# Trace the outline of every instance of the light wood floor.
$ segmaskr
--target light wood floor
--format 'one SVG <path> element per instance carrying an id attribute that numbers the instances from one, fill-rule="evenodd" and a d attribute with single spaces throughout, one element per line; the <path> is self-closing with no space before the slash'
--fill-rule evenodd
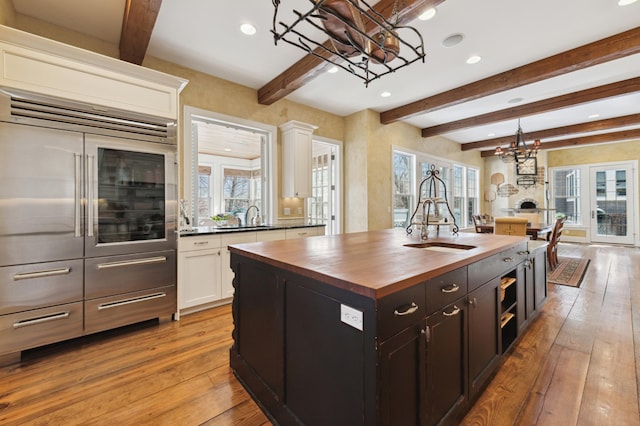
<path id="1" fill-rule="evenodd" d="M 180 322 L 147 323 L 25 352 L 21 363 L 0 368 L 0 424 L 69 425 L 265 425 L 270 423 L 232 375 L 227 364 L 232 325 L 229 305 L 183 317 Z M 508 356 L 494 379 L 464 420 L 464 425 L 640 425 L 638 390 L 640 370 L 640 249 L 560 244 L 559 256 L 588 257 L 592 260 L 581 289 L 551 285 L 549 299 L 542 313 Z"/>

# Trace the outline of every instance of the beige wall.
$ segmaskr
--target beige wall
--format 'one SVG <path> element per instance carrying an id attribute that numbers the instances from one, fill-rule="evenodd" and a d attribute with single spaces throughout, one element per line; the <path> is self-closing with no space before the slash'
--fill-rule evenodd
<path id="1" fill-rule="evenodd" d="M 260 105 L 257 101 L 257 91 L 243 86 L 152 57 L 146 56 L 143 66 L 187 79 L 189 83 L 181 94 L 180 104 L 194 107 L 271 125 L 278 126 L 290 120 L 296 120 L 318 126 L 315 135 L 343 141 L 344 147 L 344 201 L 345 232 L 387 228 L 392 225 L 391 207 L 392 203 L 392 146 L 396 145 L 454 161 L 458 161 L 481 168 L 483 163 L 478 152 L 472 151 L 462 152 L 458 144 L 441 137 L 423 139 L 418 128 L 402 123 L 384 126 L 379 123 L 379 114 L 370 110 L 361 111 L 348 117 L 343 117 L 283 99 L 271 105 Z M 118 57 L 118 46 L 14 13 L 11 0 L 0 0 L 0 10 L 2 22 L 21 30 L 113 57 Z M 296 206 L 302 206 L 301 201 L 280 199 L 280 215 L 284 206 L 292 208 L 292 212 L 297 212 Z"/>

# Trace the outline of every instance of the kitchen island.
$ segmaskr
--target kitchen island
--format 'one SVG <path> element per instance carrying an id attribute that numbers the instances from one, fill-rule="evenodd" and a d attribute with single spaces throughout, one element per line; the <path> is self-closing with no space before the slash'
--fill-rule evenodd
<path id="1" fill-rule="evenodd" d="M 544 300 L 534 281 L 546 280 L 546 273 L 525 272 L 532 265 L 526 239 L 522 237 L 465 233 L 421 241 L 417 235 L 406 235 L 403 229 L 385 230 L 292 240 L 230 245 L 235 292 L 233 303 L 234 343 L 230 351 L 230 363 L 234 373 L 269 417 L 277 424 L 357 425 L 362 424 L 422 424 L 453 423 L 465 414 L 498 367 L 502 356 L 525 330 Z"/>

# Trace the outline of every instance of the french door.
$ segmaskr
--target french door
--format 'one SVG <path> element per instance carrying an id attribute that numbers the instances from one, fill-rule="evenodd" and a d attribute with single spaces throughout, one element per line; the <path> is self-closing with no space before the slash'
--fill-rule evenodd
<path id="1" fill-rule="evenodd" d="M 590 167 L 590 218 L 591 240 L 593 242 L 627 244 L 633 244 L 635 231 L 634 198 L 635 190 L 634 185 L 635 179 L 631 162 L 613 165 L 596 166 Z"/>
<path id="2" fill-rule="evenodd" d="M 340 182 L 339 164 L 340 158 L 340 145 L 322 141 L 314 140 L 312 146 L 312 195 L 307 202 L 307 219 L 309 224 L 325 224 L 325 235 L 339 234 L 341 231 L 341 221 L 339 203 L 341 187 Z"/>

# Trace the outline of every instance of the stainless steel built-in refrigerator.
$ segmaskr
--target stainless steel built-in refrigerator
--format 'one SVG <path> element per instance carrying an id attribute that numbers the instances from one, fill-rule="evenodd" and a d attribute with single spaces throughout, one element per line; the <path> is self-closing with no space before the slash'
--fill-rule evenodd
<path id="1" fill-rule="evenodd" d="M 96 108 L 90 105 L 64 102 L 28 94 L 3 92 L 0 96 L 0 355 L 174 313 L 176 309 L 176 156 L 175 123 L 165 119 Z"/>

